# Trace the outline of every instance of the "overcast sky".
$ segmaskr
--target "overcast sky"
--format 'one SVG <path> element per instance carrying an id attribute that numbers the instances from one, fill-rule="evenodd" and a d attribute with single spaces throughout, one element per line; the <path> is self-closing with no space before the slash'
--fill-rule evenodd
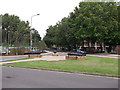
<path id="1" fill-rule="evenodd" d="M 82 0 L 1 0 L 0 9 L 0 14 L 10 13 L 8 14 L 12 15 L 14 15 L 12 14 L 19 16 L 21 20 L 27 21 L 31 22 L 31 16 L 37 14 L 41 14 L 38 16 L 33 17 L 32 23 L 32 27 L 36 29 L 39 33 L 42 38 L 45 34 L 45 30 L 49 27 L 47 26 L 54 25 L 64 17 L 66 17 L 70 14 L 69 13 L 73 11 L 76 6 L 78 6 L 81 1 L 84 1 Z M 98 0 L 92 0 L 95 1 L 100 1 Z M 116 0 L 118 1 L 120 0 Z"/>
<path id="2" fill-rule="evenodd" d="M 21 20 L 28 21 L 30 22 L 31 20 L 31 16 L 37 14 L 41 14 L 38 16 L 34 16 L 32 22 L 32 27 L 36 29 L 39 33 L 42 38 L 45 34 L 45 30 L 49 27 L 47 26 L 54 25 L 64 17 L 66 17 L 70 14 L 69 13 L 73 11 L 76 6 L 78 6 L 80 1 L 83 1 L 81 0 L 2 0 L 0 5 L 0 14 L 10 13 L 8 14 L 12 15 L 14 15 L 12 14 L 19 16 Z"/>

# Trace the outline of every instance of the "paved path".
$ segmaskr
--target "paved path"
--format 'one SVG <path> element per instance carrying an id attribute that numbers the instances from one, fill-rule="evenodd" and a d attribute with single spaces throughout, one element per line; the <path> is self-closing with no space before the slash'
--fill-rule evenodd
<path id="1" fill-rule="evenodd" d="M 11 61 L 5 62 L 1 62 L 0 65 L 3 64 L 11 63 L 22 62 L 30 61 L 41 60 L 52 61 L 65 60 L 65 56 L 43 56 L 42 58 L 38 58 L 30 59 L 23 60 Z"/>
<path id="2" fill-rule="evenodd" d="M 42 70 L 34 69 L 21 68 L 15 67 L 9 67 L 3 66 L 2 69 L 3 74 L 2 77 L 2 84 L 3 88 L 118 88 L 118 79 L 116 78 L 107 77 L 99 76 L 86 75 L 82 74 L 72 73 L 61 72 L 51 71 Z"/>
<path id="3" fill-rule="evenodd" d="M 107 54 L 101 53 L 97 53 L 95 54 L 87 54 L 87 56 L 95 56 L 100 57 L 113 58 L 120 58 L 120 55 L 116 54 Z M 59 55 L 67 55 L 68 52 L 58 52 Z"/>
<path id="4" fill-rule="evenodd" d="M 65 60 L 65 56 L 42 56 L 44 57 L 40 58 L 40 60 L 43 60 L 52 61 Z"/>
<path id="5" fill-rule="evenodd" d="M 100 57 L 113 58 L 120 58 L 120 55 L 114 54 L 87 54 L 87 56 L 95 56 Z"/>
<path id="6" fill-rule="evenodd" d="M 11 60 L 24 58 L 28 58 L 28 55 L 16 55 L 12 56 L 0 56 L 0 61 L 7 61 Z"/>

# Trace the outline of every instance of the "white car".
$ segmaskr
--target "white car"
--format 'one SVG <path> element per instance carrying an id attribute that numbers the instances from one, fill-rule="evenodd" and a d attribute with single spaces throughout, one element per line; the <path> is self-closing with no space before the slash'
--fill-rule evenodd
<path id="1" fill-rule="evenodd" d="M 5 47 L 0 46 L 0 55 L 3 54 L 1 55 L 6 54 L 8 53 L 9 55 L 10 51 Z"/>

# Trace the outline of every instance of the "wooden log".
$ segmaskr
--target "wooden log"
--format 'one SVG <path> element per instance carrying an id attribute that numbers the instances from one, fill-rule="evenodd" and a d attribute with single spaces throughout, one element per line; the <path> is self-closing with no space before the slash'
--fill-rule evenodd
<path id="1" fill-rule="evenodd" d="M 82 60 L 86 59 L 86 56 L 77 56 L 77 60 Z"/>
<path id="2" fill-rule="evenodd" d="M 33 55 L 31 54 L 27 56 L 30 58 L 41 58 L 43 56 L 41 55 L 35 55 L 37 54 Z"/>
<path id="3" fill-rule="evenodd" d="M 66 56 L 66 58 L 65 56 L 66 60 L 83 60 L 87 57 L 85 56 Z"/>
<path id="4" fill-rule="evenodd" d="M 66 59 L 69 60 L 77 60 L 77 56 L 66 56 Z"/>
<path id="5" fill-rule="evenodd" d="M 52 56 L 58 56 L 58 53 L 52 53 Z"/>
<path id="6" fill-rule="evenodd" d="M 82 58 L 82 56 L 77 56 L 77 60 L 81 60 Z"/>
<path id="7" fill-rule="evenodd" d="M 66 59 L 69 59 L 69 56 L 65 56 Z"/>
<path id="8" fill-rule="evenodd" d="M 86 60 L 86 56 L 82 56 L 83 61 L 85 58 Z"/>

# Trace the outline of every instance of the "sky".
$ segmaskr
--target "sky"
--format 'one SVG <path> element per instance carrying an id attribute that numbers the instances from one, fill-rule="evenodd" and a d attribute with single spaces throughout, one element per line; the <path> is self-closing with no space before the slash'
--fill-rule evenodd
<path id="1" fill-rule="evenodd" d="M 47 26 L 54 25 L 64 17 L 66 17 L 70 14 L 69 13 L 73 11 L 75 7 L 79 5 L 79 3 L 83 0 L 3 0 L 1 1 L 0 10 L 0 14 L 4 14 L 7 13 L 11 15 L 15 15 L 19 16 L 21 20 L 28 21 L 31 23 L 31 17 L 32 17 L 32 28 L 35 28 L 39 33 L 42 39 L 46 32 L 46 29 L 49 27 Z M 36 15 L 36 14 L 40 14 L 39 16 L 35 16 L 33 17 L 31 16 Z"/>
<path id="2" fill-rule="evenodd" d="M 73 11 L 76 6 L 78 6 L 81 1 L 84 1 L 82 0 L 1 0 L 0 9 L 0 14 L 10 13 L 8 14 L 13 15 L 19 16 L 21 20 L 28 21 L 30 22 L 30 26 L 31 24 L 31 18 L 33 15 L 40 14 L 39 16 L 34 16 L 32 19 L 32 28 L 35 28 L 39 33 L 42 39 L 46 32 L 46 29 L 49 27 L 47 26 L 54 25 L 64 17 L 66 17 L 70 14 L 69 13 Z M 92 0 L 95 1 L 100 1 L 98 0 Z"/>

